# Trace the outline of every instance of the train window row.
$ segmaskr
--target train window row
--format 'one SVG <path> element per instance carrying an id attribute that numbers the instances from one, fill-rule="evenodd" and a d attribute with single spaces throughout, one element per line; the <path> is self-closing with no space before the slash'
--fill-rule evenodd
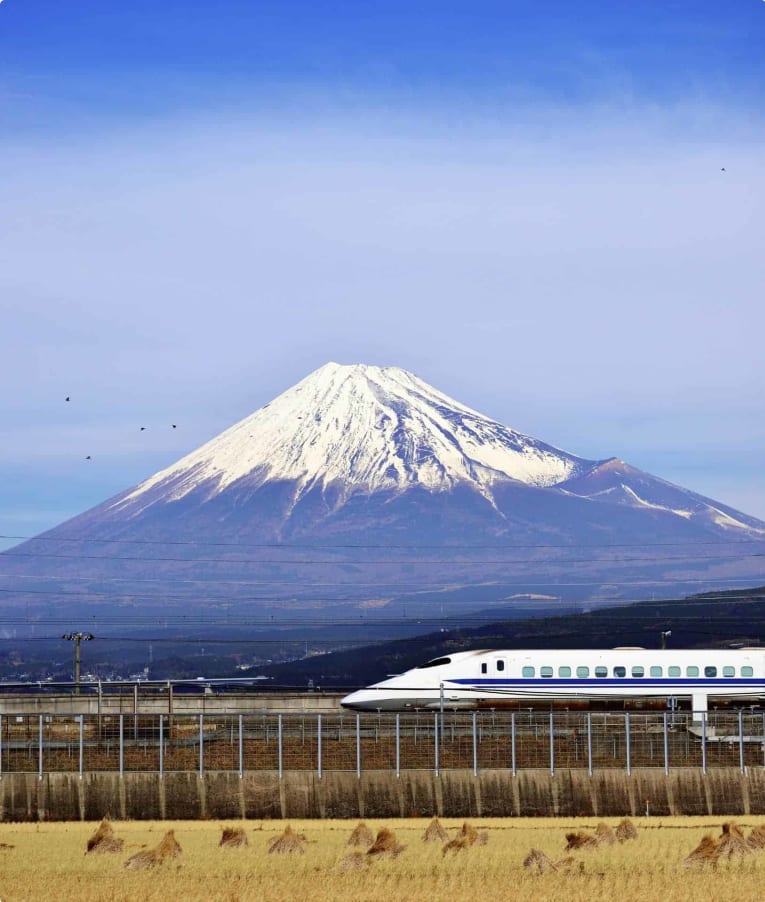
<path id="1" fill-rule="evenodd" d="M 711 664 L 701 668 L 695 665 L 686 665 L 684 675 L 681 666 L 672 665 L 665 668 L 659 665 L 651 665 L 647 669 L 641 665 L 633 665 L 629 670 L 629 675 L 633 678 L 643 678 L 647 676 L 651 678 L 682 678 L 694 678 L 702 676 L 706 678 L 733 678 L 737 675 L 735 666 L 726 665 L 720 668 Z M 557 678 L 571 678 L 575 671 L 576 678 L 606 678 L 610 675 L 608 667 L 602 665 L 591 668 L 582 664 L 574 668 L 563 665 L 557 668 Z M 628 674 L 628 667 L 617 665 L 612 668 L 611 676 L 617 678 L 626 678 Z M 540 678 L 553 678 L 556 672 L 552 666 L 540 666 L 539 671 Z M 529 665 L 522 667 L 522 678 L 535 678 L 537 674 L 537 667 Z M 753 677 L 753 667 L 748 665 L 744 665 L 739 668 L 739 677 Z M 498 671 L 504 671 L 505 662 L 498 658 L 495 665 Z M 482 663 L 482 672 L 486 673 L 486 665 Z"/>

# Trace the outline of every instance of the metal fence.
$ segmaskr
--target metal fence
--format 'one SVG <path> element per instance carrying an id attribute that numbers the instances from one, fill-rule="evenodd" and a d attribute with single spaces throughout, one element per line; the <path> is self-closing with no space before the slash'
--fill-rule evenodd
<path id="1" fill-rule="evenodd" d="M 286 770 L 349 771 L 361 775 L 364 770 L 424 770 L 465 769 L 477 774 L 479 770 L 502 768 L 515 772 L 529 768 L 597 770 L 655 766 L 668 773 L 672 767 L 698 767 L 705 773 L 712 767 L 765 767 L 765 712 L 746 709 L 694 715 L 690 713 L 589 713 L 521 711 L 425 712 L 394 714 L 220 714 L 0 715 L 0 775 L 11 772 L 44 773 L 59 772 L 185 772 L 270 770 L 283 774 Z"/>

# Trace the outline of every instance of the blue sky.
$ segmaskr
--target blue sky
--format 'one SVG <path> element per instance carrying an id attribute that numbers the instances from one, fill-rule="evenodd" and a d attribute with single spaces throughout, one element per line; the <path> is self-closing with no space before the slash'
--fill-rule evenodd
<path id="1" fill-rule="evenodd" d="M 712 2 L 359 2 L 45 2 L 6 0 L 0 3 L 0 374 L 0 534 L 32 535 L 139 481 L 250 412 L 328 360 L 402 365 L 471 406 L 538 438 L 587 457 L 621 456 L 635 465 L 765 519 L 765 405 L 762 384 L 765 85 L 765 4 L 759 0 Z"/>

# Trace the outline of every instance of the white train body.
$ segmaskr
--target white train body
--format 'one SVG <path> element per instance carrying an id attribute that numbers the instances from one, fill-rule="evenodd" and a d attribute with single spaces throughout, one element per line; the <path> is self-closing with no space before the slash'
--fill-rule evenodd
<path id="1" fill-rule="evenodd" d="M 446 655 L 346 696 L 341 703 L 344 707 L 357 710 L 395 711 L 444 707 L 450 709 L 522 704 L 526 701 L 564 704 L 577 701 L 599 703 L 690 699 L 693 712 L 707 711 L 710 700 L 751 703 L 765 696 L 765 649 L 747 648 L 732 650 L 654 650 L 631 648 L 605 650 L 476 650 Z"/>

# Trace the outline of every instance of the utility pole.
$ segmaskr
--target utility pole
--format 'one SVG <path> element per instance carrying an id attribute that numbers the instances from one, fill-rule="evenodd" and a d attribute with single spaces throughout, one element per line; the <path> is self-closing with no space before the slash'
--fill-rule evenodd
<path id="1" fill-rule="evenodd" d="M 671 630 L 667 630 L 665 631 L 661 631 L 661 648 L 662 650 L 666 649 L 667 645 L 667 640 L 672 634 Z"/>
<path id="2" fill-rule="evenodd" d="M 75 642 L 75 655 L 74 670 L 75 692 L 76 696 L 80 694 L 80 680 L 81 660 L 80 645 L 82 641 L 90 641 L 95 638 L 93 634 L 78 632 L 75 632 L 62 635 L 62 639 Z"/>

